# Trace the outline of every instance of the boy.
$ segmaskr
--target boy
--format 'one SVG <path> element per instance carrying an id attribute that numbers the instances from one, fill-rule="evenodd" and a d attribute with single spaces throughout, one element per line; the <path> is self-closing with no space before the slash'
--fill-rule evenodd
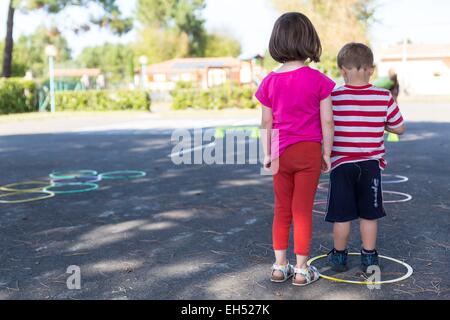
<path id="1" fill-rule="evenodd" d="M 387 166 L 385 161 L 384 130 L 401 135 L 405 132 L 405 127 L 401 113 L 389 90 L 377 88 L 368 83 L 374 72 L 374 57 L 370 48 L 363 44 L 357 43 L 349 43 L 342 48 L 338 56 L 338 65 L 345 81 L 345 85 L 335 89 L 332 95 L 335 126 L 335 136 L 332 154 L 332 171 L 330 179 L 330 187 L 329 198 L 326 220 L 334 224 L 334 248 L 328 255 L 328 260 L 333 270 L 337 272 L 348 271 L 347 262 L 348 251 L 347 243 L 351 227 L 351 221 L 360 219 L 360 229 L 362 241 L 361 258 L 361 270 L 366 273 L 369 266 L 379 265 L 378 256 L 376 245 L 378 224 L 377 220 L 386 216 L 383 206 L 382 184 L 381 171 Z"/>

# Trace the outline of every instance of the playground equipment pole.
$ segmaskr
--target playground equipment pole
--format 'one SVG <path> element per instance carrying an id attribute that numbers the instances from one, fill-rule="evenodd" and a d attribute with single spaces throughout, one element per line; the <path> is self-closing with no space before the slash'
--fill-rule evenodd
<path id="1" fill-rule="evenodd" d="M 49 59 L 49 65 L 50 85 L 50 91 L 51 113 L 55 113 L 56 109 L 55 100 L 55 94 L 54 67 L 54 57 L 56 56 L 57 52 L 55 47 L 51 45 L 50 45 L 46 47 L 46 54 L 48 55 Z"/>
<path id="2" fill-rule="evenodd" d="M 139 59 L 139 61 L 141 65 L 141 89 L 143 90 L 145 89 L 147 73 L 146 67 L 147 69 L 148 58 L 145 56 L 141 56 Z"/>

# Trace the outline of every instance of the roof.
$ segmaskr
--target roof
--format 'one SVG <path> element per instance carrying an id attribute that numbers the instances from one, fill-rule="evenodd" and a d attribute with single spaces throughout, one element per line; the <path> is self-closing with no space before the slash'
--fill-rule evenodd
<path id="1" fill-rule="evenodd" d="M 178 73 L 194 71 L 199 71 L 210 68 L 239 68 L 241 65 L 241 60 L 231 57 L 220 57 L 218 58 L 181 58 L 169 60 L 164 62 L 150 65 L 146 68 L 148 73 Z"/>
<path id="2" fill-rule="evenodd" d="M 406 47 L 407 59 L 421 59 L 444 58 L 450 58 L 450 44 L 407 44 Z M 398 60 L 403 58 L 403 53 L 404 47 L 400 44 L 379 51 L 378 54 L 381 60 Z"/>
<path id="3" fill-rule="evenodd" d="M 83 68 L 81 69 L 55 69 L 55 76 L 58 77 L 79 77 L 86 76 L 93 77 L 98 76 L 102 73 L 100 69 L 93 69 Z"/>

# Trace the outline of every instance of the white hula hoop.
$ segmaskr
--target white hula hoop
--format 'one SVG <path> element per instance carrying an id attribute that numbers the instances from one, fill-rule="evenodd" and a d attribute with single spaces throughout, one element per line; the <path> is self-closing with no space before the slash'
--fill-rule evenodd
<path id="1" fill-rule="evenodd" d="M 410 195 L 405 193 L 393 191 L 383 191 L 383 194 L 390 194 L 397 195 L 405 197 L 404 199 L 396 200 L 385 200 L 382 202 L 386 204 L 389 203 L 403 203 L 411 201 L 414 198 Z"/>
<path id="2" fill-rule="evenodd" d="M 383 174 L 382 177 L 385 178 L 385 177 L 387 178 L 392 177 L 397 179 L 399 180 L 386 181 L 385 182 L 383 178 L 383 184 L 395 184 L 404 183 L 409 181 L 409 179 L 408 177 L 399 175 Z"/>

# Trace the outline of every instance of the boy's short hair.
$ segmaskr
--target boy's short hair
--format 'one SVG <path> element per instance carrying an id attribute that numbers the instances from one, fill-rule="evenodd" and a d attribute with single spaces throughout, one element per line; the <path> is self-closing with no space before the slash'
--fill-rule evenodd
<path id="1" fill-rule="evenodd" d="M 322 47 L 320 39 L 314 26 L 307 16 L 298 12 L 290 12 L 283 14 L 276 22 L 271 37 L 269 47 L 269 51 L 274 60 L 280 63 L 285 63 L 291 61 L 305 61 L 309 59 L 314 62 L 319 62 L 322 52 Z"/>
<path id="2" fill-rule="evenodd" d="M 365 68 L 374 68 L 374 55 L 371 49 L 367 45 L 360 43 L 356 43 L 352 42 L 345 45 L 340 51 L 337 58 L 337 62 L 339 67 L 340 68 L 344 67 L 348 69 L 354 68 L 358 69 Z"/>

